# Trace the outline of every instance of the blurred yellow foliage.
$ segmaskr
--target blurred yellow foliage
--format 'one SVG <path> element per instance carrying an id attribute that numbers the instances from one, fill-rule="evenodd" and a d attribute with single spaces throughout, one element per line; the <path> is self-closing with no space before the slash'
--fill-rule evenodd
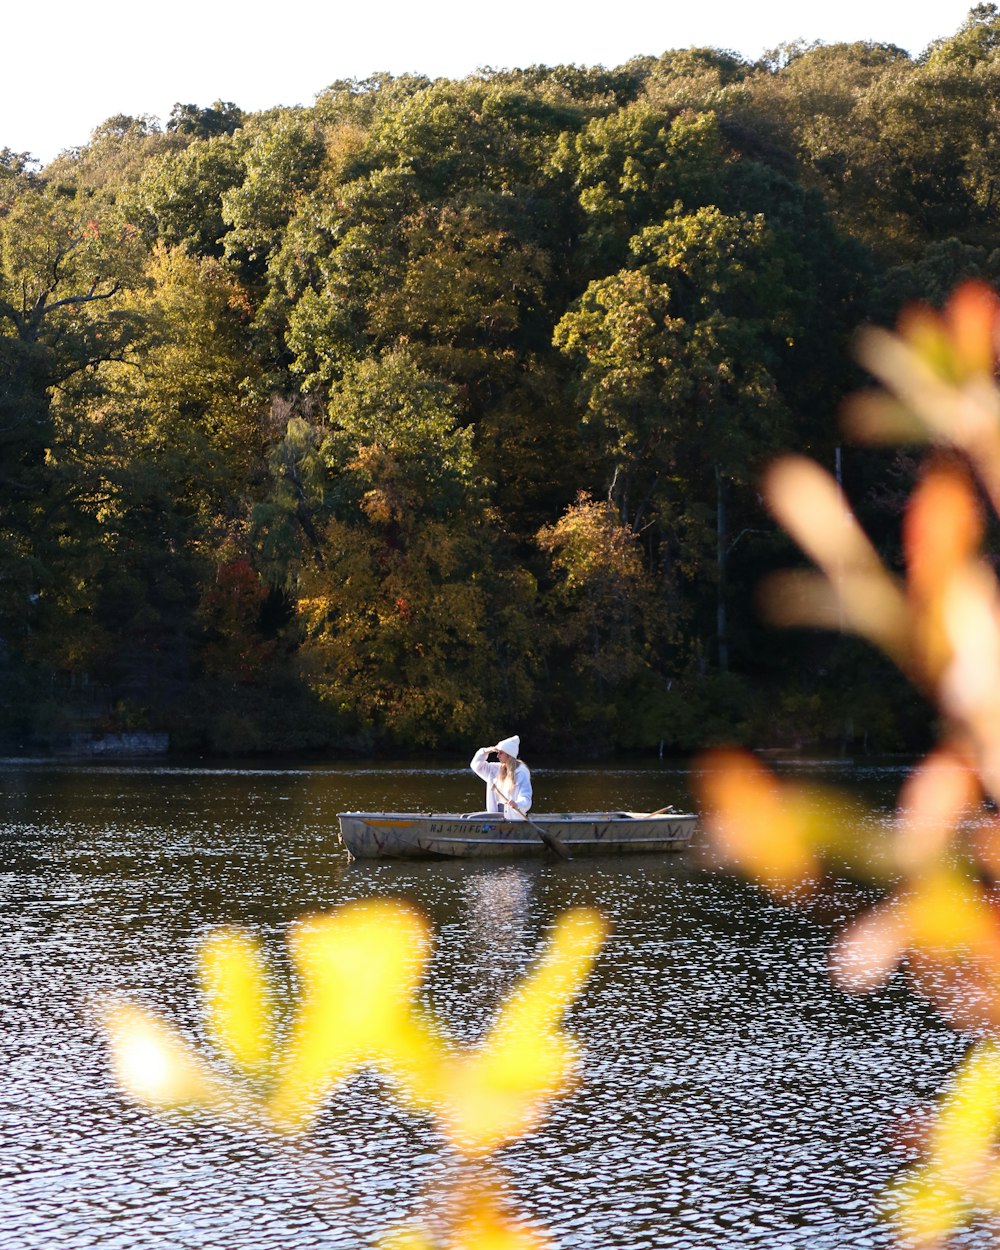
<path id="1" fill-rule="evenodd" d="M 275 1050 L 270 992 L 262 951 L 254 938 L 243 930 L 227 927 L 213 932 L 202 944 L 199 960 L 199 975 L 206 1007 L 210 1034 L 221 1052 L 233 1066 L 250 1076 L 264 1076 L 269 1069 Z"/>
<path id="2" fill-rule="evenodd" d="M 229 1110 L 224 1088 L 190 1048 L 183 1036 L 168 1024 L 134 1004 L 119 1002 L 110 1004 L 105 1014 L 105 1023 L 114 1046 L 116 1067 L 119 1083 L 137 1100 L 160 1111 L 211 1105 Z"/>
<path id="3" fill-rule="evenodd" d="M 747 752 L 717 750 L 703 760 L 696 781 L 701 785 L 702 803 L 709 811 L 714 844 L 724 862 L 766 883 L 776 894 L 797 893 L 815 883 L 821 874 L 824 852 L 836 852 L 840 845 L 849 850 L 851 814 L 848 803 L 835 793 L 815 786 L 784 784 Z"/>
<path id="4" fill-rule="evenodd" d="M 389 900 L 375 900 L 343 906 L 337 913 L 307 918 L 292 929 L 288 942 L 301 986 L 301 995 L 282 1062 L 265 1105 L 270 1120 L 280 1131 L 307 1128 L 332 1090 L 361 1066 L 375 1067 L 397 1078 L 401 1084 L 429 1094 L 442 1059 L 442 1042 L 414 1000 L 430 953 L 430 938 L 424 918 L 409 906 Z"/>
<path id="5" fill-rule="evenodd" d="M 575 1042 L 560 1028 L 562 1016 L 585 980 L 607 932 L 604 920 L 592 909 L 571 909 L 559 917 L 542 958 L 499 1011 L 493 1025 L 478 1047 L 457 1049 L 417 999 L 430 952 L 430 936 L 423 915 L 399 900 L 373 900 L 348 904 L 331 914 L 306 918 L 292 929 L 289 945 L 302 990 L 282 1047 L 275 1040 L 282 1032 L 261 951 L 249 933 L 228 927 L 207 935 L 198 958 L 206 1024 L 215 1050 L 245 1082 L 221 1078 L 194 1046 L 153 1013 L 131 1003 L 112 1003 L 105 1013 L 118 1079 L 128 1094 L 160 1109 L 253 1110 L 254 1117 L 279 1132 L 307 1130 L 334 1089 L 361 1068 L 383 1071 L 405 1103 L 432 1114 L 452 1146 L 467 1157 L 482 1156 L 535 1128 L 549 1101 L 571 1087 L 576 1057 Z"/>
<path id="6" fill-rule="evenodd" d="M 457 1198 L 457 1205 L 442 1222 L 445 1226 L 440 1236 L 426 1229 L 402 1229 L 379 1242 L 378 1250 L 551 1250 L 552 1243 L 542 1232 L 508 1213 L 488 1186 L 474 1184 L 461 1191 Z"/>
<path id="7" fill-rule="evenodd" d="M 465 1154 L 482 1155 L 505 1141 L 523 1136 L 536 1126 L 546 1098 L 571 1086 L 576 1066 L 577 1051 L 574 1042 L 560 1027 L 561 1016 L 580 990 L 607 932 L 604 920 L 591 909 L 578 908 L 565 912 L 559 919 L 548 950 L 500 1010 L 492 1026 L 478 1047 L 457 1057 L 444 1067 L 436 1094 L 451 1141 Z"/>
<path id="8" fill-rule="evenodd" d="M 985 528 L 982 499 L 1000 516 L 1000 392 L 996 380 L 1000 326 L 1000 300 L 989 287 L 972 282 L 959 289 L 943 312 L 918 307 L 902 317 L 897 333 L 871 328 L 860 337 L 858 356 L 883 387 L 854 397 L 845 410 L 848 429 L 864 440 L 924 442 L 933 448 L 905 512 L 903 577 L 886 569 L 853 515 L 835 480 L 820 467 L 799 457 L 785 457 L 770 469 L 763 484 L 770 509 L 819 569 L 776 576 L 764 586 L 764 606 L 774 623 L 852 630 L 882 649 L 937 706 L 942 720 L 941 743 L 907 778 L 887 837 L 861 846 L 851 833 L 859 824 L 846 807 L 793 783 L 781 781 L 744 752 L 714 752 L 701 761 L 701 799 L 714 845 L 724 860 L 787 899 L 817 883 L 831 855 L 882 884 L 886 897 L 839 936 L 832 953 L 832 975 L 847 989 L 866 990 L 880 983 L 904 960 L 911 979 L 955 1026 L 980 1034 L 923 1141 L 924 1163 L 894 1190 L 896 1227 L 903 1242 L 924 1248 L 942 1245 L 973 1213 L 1000 1215 L 1000 1057 L 994 1037 L 1000 1025 L 1000 822 L 980 819 L 975 835 L 966 835 L 966 818 L 986 800 L 1000 803 L 1000 587 L 992 565 L 981 552 Z"/>
<path id="9" fill-rule="evenodd" d="M 897 1184 L 894 1195 L 900 1224 L 910 1245 L 929 1248 L 944 1245 L 955 1229 L 975 1213 L 1000 1211 L 1000 1158 L 996 1147 L 1000 1130 L 1000 1051 L 992 1040 L 975 1047 L 958 1070 L 927 1134 L 924 1164 Z"/>
<path id="10" fill-rule="evenodd" d="M 258 940 L 242 929 L 227 927 L 208 933 L 201 946 L 198 963 L 206 1029 L 216 1055 L 204 1055 L 165 1020 L 134 1002 L 109 1003 L 104 1016 L 119 1085 L 135 1099 L 159 1111 L 210 1110 L 216 1114 L 283 1133 L 307 1130 L 337 1087 L 361 1069 L 381 1071 L 406 1105 L 432 1116 L 454 1150 L 466 1158 L 479 1159 L 536 1128 L 551 1101 L 572 1087 L 578 1049 L 560 1022 L 583 984 L 605 939 L 607 923 L 592 909 L 571 909 L 559 916 L 539 961 L 501 1007 L 481 1043 L 469 1049 L 457 1048 L 419 1000 L 432 940 L 424 916 L 401 900 L 371 900 L 347 904 L 333 913 L 305 918 L 292 928 L 288 942 L 300 990 L 290 1018 L 285 1020 Z M 476 1250 L 529 1250 L 547 1243 L 506 1215 L 494 1199 L 477 1199 L 462 1191 L 444 1245 Z M 396 1247 L 433 1245 L 422 1231 L 409 1231 L 390 1244 Z M 219 1058 L 230 1068 L 229 1076 L 219 1076 Z"/>

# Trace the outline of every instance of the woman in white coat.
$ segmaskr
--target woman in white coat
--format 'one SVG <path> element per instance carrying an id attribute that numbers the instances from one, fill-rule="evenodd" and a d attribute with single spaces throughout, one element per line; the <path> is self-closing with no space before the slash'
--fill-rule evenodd
<path id="1" fill-rule="evenodd" d="M 514 820 L 522 819 L 531 808 L 532 792 L 530 772 L 526 764 L 517 758 L 520 744 L 519 736 L 514 735 L 498 742 L 495 746 L 478 748 L 469 767 L 486 782 L 487 811 Z M 490 762 L 488 756 L 496 751 L 500 762 Z"/>

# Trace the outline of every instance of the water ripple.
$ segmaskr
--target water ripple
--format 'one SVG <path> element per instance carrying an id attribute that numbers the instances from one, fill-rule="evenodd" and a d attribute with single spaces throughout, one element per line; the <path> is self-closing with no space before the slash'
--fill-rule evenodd
<path id="1" fill-rule="evenodd" d="M 0 767 L 0 1177 L 0 1250 L 307 1250 L 366 1246 L 444 1189 L 454 1164 L 428 1122 L 401 1112 L 374 1077 L 363 1076 L 344 1090 L 308 1139 L 295 1145 L 201 1121 L 162 1122 L 125 1103 L 114 1089 L 90 1008 L 102 995 L 127 992 L 198 1031 L 190 958 L 199 934 L 217 923 L 251 923 L 265 936 L 280 971 L 285 928 L 297 916 L 359 897 L 402 894 L 421 904 L 438 935 L 424 996 L 462 1044 L 476 1041 L 560 910 L 583 902 L 605 910 L 613 933 L 569 1022 L 582 1046 L 583 1083 L 532 1137 L 506 1148 L 501 1159 L 511 1202 L 572 1250 L 717 1250 L 718 1246 L 797 1250 L 885 1250 L 892 1242 L 877 1213 L 879 1194 L 907 1161 L 890 1143 L 902 1118 L 941 1089 L 966 1045 L 897 979 L 873 996 L 851 999 L 832 988 L 826 973 L 831 933 L 871 899 L 848 882 L 837 883 L 809 915 L 789 914 L 743 883 L 672 858 L 586 864 L 350 866 L 331 832 L 337 810 L 362 806 L 463 808 L 480 791 L 463 770 L 347 768 L 297 770 L 129 767 Z M 545 778 L 552 808 L 584 801 L 589 783 L 635 808 L 682 801 L 684 780 L 674 769 L 621 769 L 602 775 L 554 770 Z M 959 1244 L 986 1245 L 978 1229 Z"/>

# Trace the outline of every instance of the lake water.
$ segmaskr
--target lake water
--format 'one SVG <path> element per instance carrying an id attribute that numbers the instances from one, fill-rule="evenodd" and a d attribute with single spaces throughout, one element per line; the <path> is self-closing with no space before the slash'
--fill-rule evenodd
<path id="1" fill-rule="evenodd" d="M 905 1115 L 940 1091 L 967 1044 L 897 980 L 875 995 L 855 999 L 833 989 L 825 972 L 831 933 L 871 899 L 840 882 L 808 917 L 781 909 L 756 889 L 687 855 L 568 863 L 351 865 L 335 839 L 336 812 L 345 809 L 473 810 L 482 804 L 482 786 L 463 766 L 345 766 L 302 769 L 6 764 L 0 773 L 0 1247 L 127 1250 L 306 1250 L 370 1246 L 448 1183 L 450 1159 L 428 1123 L 407 1116 L 364 1076 L 342 1091 L 307 1139 L 285 1144 L 204 1120 L 166 1121 L 128 1103 L 116 1090 L 91 1008 L 104 994 L 127 993 L 197 1031 L 191 957 L 198 936 L 220 921 L 251 925 L 279 960 L 288 926 L 296 917 L 360 898 L 398 895 L 421 905 L 437 936 L 425 996 L 461 1043 L 475 1041 L 563 908 L 581 903 L 599 907 L 612 919 L 613 933 L 569 1019 L 583 1052 L 583 1086 L 556 1106 L 540 1131 L 503 1151 L 499 1160 L 509 1201 L 563 1246 L 589 1250 L 888 1247 L 893 1239 L 878 1213 L 879 1195 L 908 1159 L 894 1141 Z M 655 763 L 633 768 L 535 769 L 536 809 L 689 806 L 686 774 Z M 861 781 L 888 803 L 903 771 L 829 767 L 829 780 Z"/>

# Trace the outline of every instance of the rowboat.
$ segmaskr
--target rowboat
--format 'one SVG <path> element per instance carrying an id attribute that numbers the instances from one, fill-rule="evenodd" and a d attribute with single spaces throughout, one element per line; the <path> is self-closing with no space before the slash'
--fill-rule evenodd
<path id="1" fill-rule="evenodd" d="M 430 813 L 346 812 L 338 814 L 340 840 L 352 859 L 415 859 L 494 858 L 546 855 L 552 843 L 564 846 L 572 857 L 682 851 L 690 843 L 697 825 L 696 815 L 666 810 L 654 813 L 620 811 L 531 815 L 528 822 L 481 814 Z"/>

